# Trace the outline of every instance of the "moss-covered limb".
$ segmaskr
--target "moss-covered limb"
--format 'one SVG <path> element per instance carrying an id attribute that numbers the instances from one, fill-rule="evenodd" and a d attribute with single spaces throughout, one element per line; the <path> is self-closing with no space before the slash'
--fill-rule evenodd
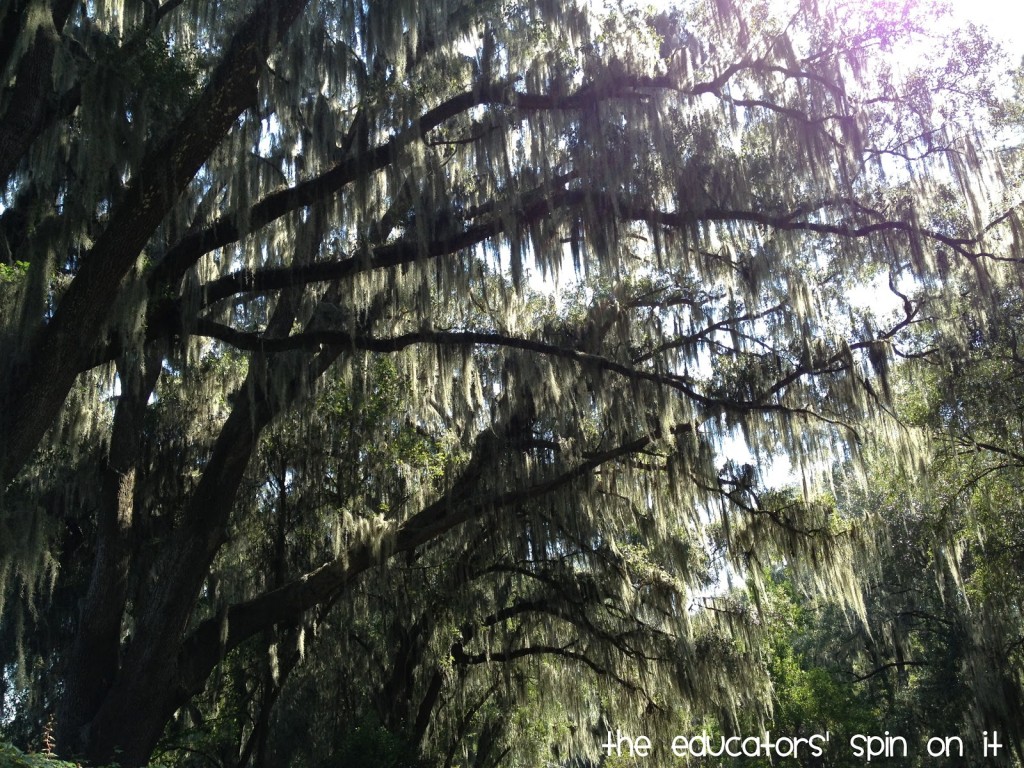
<path id="1" fill-rule="evenodd" d="M 304 8 L 305 2 L 297 0 L 291 3 L 268 3 L 256 9 L 239 29 L 208 84 L 176 131 L 147 154 L 132 182 L 111 212 L 110 220 L 71 283 L 52 319 L 38 330 L 26 330 L 33 338 L 26 347 L 17 349 L 11 369 L 16 379 L 0 382 L 0 403 L 4 403 L 3 431 L 8 438 L 0 458 L 0 480 L 5 486 L 21 469 L 66 398 L 79 366 L 73 362 L 88 354 L 80 341 L 83 335 L 97 337 L 118 294 L 120 283 L 135 264 L 149 239 L 239 114 L 254 103 L 257 74 L 268 56 Z"/>
<path id="2" fill-rule="evenodd" d="M 91 723 L 90 750 L 94 759 L 107 760 L 119 744 L 127 761 L 140 761 L 150 754 L 170 714 L 188 700 L 181 695 L 193 690 L 188 673 L 167 660 L 174 659 L 194 604 L 214 558 L 227 537 L 227 526 L 240 486 L 264 429 L 280 411 L 307 393 L 309 385 L 335 359 L 334 353 L 307 356 L 299 370 L 289 370 L 282 380 L 275 377 L 275 368 L 291 360 L 271 359 L 264 370 L 254 367 L 218 437 L 178 530 L 156 563 L 157 580 L 149 604 L 136 614 L 135 641 L 122 660 L 118 674 Z M 151 716 L 138 724 L 130 747 L 125 741 L 120 728 L 128 713 L 146 705 Z M 293 322 L 289 316 L 284 322 L 285 329 Z M 155 658 L 166 660 L 159 665 L 152 663 Z M 215 655 L 225 649 L 218 643 Z"/>
<path id="3" fill-rule="evenodd" d="M 5 10 L 0 36 L 0 70 L 6 73 L 20 47 L 23 51 L 16 62 L 14 86 L 0 118 L 0 182 L 6 183 L 25 156 L 31 144 L 44 129 L 48 120 L 56 116 L 55 103 L 59 94 L 53 91 L 54 61 L 59 45 L 58 36 L 63 29 L 74 6 L 69 0 L 63 0 L 44 9 L 36 9 L 29 3 L 14 3 Z M 18 36 L 30 38 L 19 45 Z"/>
<path id="4" fill-rule="evenodd" d="M 648 443 L 650 438 L 643 438 L 588 460 L 546 483 L 516 491 L 500 493 L 481 493 L 480 486 L 488 487 L 487 474 L 494 470 L 502 442 L 484 434 L 480 438 L 467 466 L 448 493 L 413 515 L 394 531 L 373 531 L 367 540 L 356 540 L 344 556 L 252 601 L 230 607 L 225 614 L 227 637 L 223 638 L 222 617 L 200 625 L 185 644 L 181 664 L 186 680 L 195 685 L 203 684 L 222 650 L 233 648 L 264 628 L 296 618 L 316 606 L 330 601 L 354 579 L 385 557 L 412 551 L 433 541 L 468 520 L 490 511 L 521 503 L 555 490 L 585 476 L 590 469 Z"/>
<path id="5" fill-rule="evenodd" d="M 124 621 L 124 611 L 129 592 L 136 476 L 145 469 L 138 462 L 143 441 L 145 409 L 155 387 L 161 368 L 161 357 L 151 351 L 144 360 L 118 362 L 122 392 L 114 411 L 111 432 L 111 446 L 103 479 L 97 523 L 96 554 L 89 586 L 80 603 L 75 644 L 70 652 L 71 672 L 66 676 L 56 743 L 61 754 L 81 754 L 86 746 L 81 739 L 81 731 L 92 719 L 117 675 Z"/>

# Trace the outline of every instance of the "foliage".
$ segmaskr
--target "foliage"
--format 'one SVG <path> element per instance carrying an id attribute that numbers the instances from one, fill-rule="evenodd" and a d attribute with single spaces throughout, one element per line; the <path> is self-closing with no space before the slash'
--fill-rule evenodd
<path id="1" fill-rule="evenodd" d="M 0 767 L 5 768 L 79 768 L 80 764 L 61 760 L 54 757 L 36 753 L 26 754 L 10 743 L 0 741 Z M 150 763 L 151 768 L 159 768 L 158 763 Z"/>
<path id="2" fill-rule="evenodd" d="M 9 743 L 0 743 L 0 764 L 6 768 L 73 768 L 76 764 L 32 753 L 27 755 Z"/>
<path id="3" fill-rule="evenodd" d="M 1021 622 L 1020 553 L 1022 466 L 1019 453 L 1020 406 L 1024 398 L 1015 369 L 1019 364 L 1015 349 L 1022 318 L 1018 289 L 1011 288 L 986 298 L 992 323 L 983 322 L 975 313 L 982 300 L 962 304 L 961 331 L 968 343 L 953 345 L 929 323 L 905 341 L 912 360 L 905 366 L 899 401 L 908 422 L 929 431 L 933 439 L 926 485 L 890 480 L 886 491 L 873 493 L 863 500 L 877 511 L 892 553 L 876 584 L 883 630 L 898 659 L 916 657 L 921 727 L 948 727 L 974 731 L 999 727 L 1020 757 L 1020 716 L 1024 661 L 1019 652 L 1024 626 Z M 878 475 L 898 478 L 890 461 L 879 461 Z M 945 712 L 959 712 L 962 721 L 950 720 Z"/>

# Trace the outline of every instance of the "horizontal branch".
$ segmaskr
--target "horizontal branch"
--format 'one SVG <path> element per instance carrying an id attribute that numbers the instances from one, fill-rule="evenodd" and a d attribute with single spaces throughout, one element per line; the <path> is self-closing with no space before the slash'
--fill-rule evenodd
<path id="1" fill-rule="evenodd" d="M 218 339 L 239 349 L 271 353 L 294 349 L 317 350 L 326 346 L 339 346 L 354 350 L 384 353 L 397 352 L 418 344 L 465 347 L 488 346 L 516 349 L 573 361 L 583 366 L 616 373 L 635 381 L 646 381 L 678 390 L 703 405 L 722 405 L 724 401 L 717 401 L 693 390 L 690 377 L 638 370 L 603 356 L 553 344 L 535 339 L 529 339 L 491 332 L 422 330 L 383 338 L 342 330 L 309 331 L 283 338 L 270 339 L 258 334 L 245 333 L 209 320 L 199 319 L 192 328 L 195 334 Z"/>
<path id="2" fill-rule="evenodd" d="M 775 214 L 751 210 L 720 208 L 710 208 L 699 211 L 687 211 L 667 212 L 633 205 L 630 201 L 620 200 L 615 203 L 615 207 L 624 218 L 647 222 L 673 228 L 684 228 L 704 221 L 713 222 L 729 222 L 754 224 L 784 231 L 798 231 L 837 236 L 849 239 L 859 239 L 882 233 L 893 232 L 935 241 L 949 247 L 962 255 L 973 258 L 979 255 L 968 248 L 979 244 L 979 238 L 955 238 L 905 221 L 889 219 L 858 225 L 812 221 L 806 218 L 807 209 L 801 205 L 792 211 Z M 870 209 L 859 207 L 862 213 Z"/>
<path id="3" fill-rule="evenodd" d="M 245 602 L 233 605 L 220 617 L 208 619 L 200 624 L 183 645 L 179 658 L 184 697 L 200 689 L 223 654 L 262 630 L 282 622 L 294 622 L 303 612 L 331 600 L 360 574 L 392 556 L 413 550 L 440 537 L 468 520 L 482 517 L 502 509 L 529 502 L 565 488 L 587 476 L 598 467 L 644 448 L 654 440 L 653 436 L 645 435 L 624 441 L 618 446 L 592 455 L 558 476 L 528 487 L 481 498 L 474 495 L 474 488 L 485 468 L 462 476 L 451 491 L 410 518 L 383 542 L 362 541 L 354 545 L 341 557 L 277 589 Z M 490 455 L 487 451 L 494 450 L 478 440 L 477 451 L 471 466 Z"/>
<path id="4" fill-rule="evenodd" d="M 252 232 L 292 212 L 326 199 L 353 182 L 385 168 L 395 161 L 402 149 L 425 137 L 433 130 L 454 117 L 480 106 L 507 107 L 527 112 L 590 109 L 600 100 L 638 96 L 645 89 L 674 87 L 668 78 L 623 77 L 587 84 L 571 95 L 526 93 L 516 91 L 509 82 L 484 83 L 450 98 L 426 112 L 409 126 L 379 145 L 350 157 L 324 173 L 268 196 L 253 205 L 245 215 L 238 211 L 223 216 L 204 230 L 186 236 L 166 253 L 151 275 L 150 284 L 152 288 L 178 280 L 201 256 L 237 241 L 248 232 Z M 694 94 L 705 92 L 706 86 L 694 90 Z M 244 232 L 238 222 L 243 220 L 247 223 Z"/>
<path id="5" fill-rule="evenodd" d="M 452 654 L 454 662 L 461 665 L 471 665 L 494 662 L 501 663 L 538 655 L 557 656 L 579 662 L 586 666 L 601 677 L 609 677 L 631 692 L 643 692 L 637 684 L 629 681 L 606 667 L 599 664 L 584 653 L 571 650 L 573 643 L 564 646 L 532 645 L 506 651 L 494 651 L 487 653 L 469 655 L 462 651 L 460 646 L 454 646 L 458 650 Z"/>
<path id="6" fill-rule="evenodd" d="M 744 59 L 729 66 L 709 81 L 682 88 L 669 76 L 650 77 L 633 75 L 610 76 L 587 83 L 571 94 L 547 93 L 528 93 L 515 90 L 511 81 L 477 84 L 473 89 L 457 94 L 431 109 L 383 143 L 348 158 L 324 173 L 270 195 L 256 203 L 244 214 L 239 211 L 223 216 L 204 230 L 190 234 L 169 249 L 151 275 L 150 288 L 177 281 L 202 255 L 237 241 L 247 233 L 258 229 L 289 213 L 313 204 L 338 192 L 351 183 L 392 164 L 403 148 L 426 137 L 433 130 L 454 117 L 481 106 L 506 107 L 526 112 L 592 109 L 601 101 L 641 97 L 649 91 L 675 91 L 692 97 L 718 92 L 738 72 L 751 65 L 751 60 Z M 239 225 L 238 221 L 246 221 L 245 232 Z"/>
<path id="7" fill-rule="evenodd" d="M 855 673 L 849 673 L 854 682 L 863 682 L 891 669 L 896 668 L 900 670 L 904 667 L 913 666 L 920 667 L 929 666 L 929 662 L 921 661 L 910 660 L 904 661 L 886 663 L 863 675 L 858 675 Z"/>
<path id="8" fill-rule="evenodd" d="M 754 210 L 711 208 L 700 211 L 668 212 L 636 205 L 632 200 L 582 188 L 566 189 L 564 185 L 577 178 L 575 172 L 556 177 L 548 186 L 525 193 L 520 204 L 511 208 L 520 212 L 514 224 L 524 227 L 560 209 L 588 207 L 600 214 L 678 229 L 685 229 L 703 221 L 749 223 L 780 230 L 809 232 L 858 239 L 886 232 L 897 232 L 936 240 L 967 256 L 976 257 L 967 247 L 977 243 L 976 239 L 951 237 L 901 221 L 887 220 L 859 226 L 809 221 L 803 218 L 809 210 L 804 206 L 772 214 Z M 205 284 L 200 288 L 203 307 L 242 292 L 261 292 L 311 283 L 342 279 L 362 272 L 399 266 L 416 260 L 452 254 L 505 232 L 510 222 L 495 213 L 490 219 L 443 238 L 426 243 L 405 239 L 372 249 L 368 254 L 300 267 L 281 267 L 238 271 Z M 838 204 L 855 205 L 854 201 L 843 200 L 820 203 L 820 208 Z M 871 209 L 858 207 L 859 212 L 866 213 Z"/>

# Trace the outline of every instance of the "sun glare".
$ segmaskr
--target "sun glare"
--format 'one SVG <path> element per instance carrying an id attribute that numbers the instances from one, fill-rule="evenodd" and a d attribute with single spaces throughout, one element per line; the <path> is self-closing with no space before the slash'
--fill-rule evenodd
<path id="1" fill-rule="evenodd" d="M 999 43 L 1016 59 L 1020 59 L 1024 54 L 1024 5 L 1014 0 L 938 0 L 939 3 L 945 2 L 949 7 L 951 14 L 936 15 L 936 25 L 948 28 L 953 28 L 971 23 L 984 27 L 995 41 Z M 648 0 L 647 5 L 656 9 L 669 8 L 687 0 Z M 797 0 L 774 0 L 780 11 L 793 4 Z M 866 4 L 875 4 L 880 0 L 859 0 Z M 602 4 L 602 0 L 594 0 L 595 6 Z"/>
<path id="2" fill-rule="evenodd" d="M 992 37 L 1002 44 L 1016 59 L 1024 54 L 1024 5 L 1010 0 L 951 0 L 954 17 L 962 23 L 973 22 L 987 28 Z"/>

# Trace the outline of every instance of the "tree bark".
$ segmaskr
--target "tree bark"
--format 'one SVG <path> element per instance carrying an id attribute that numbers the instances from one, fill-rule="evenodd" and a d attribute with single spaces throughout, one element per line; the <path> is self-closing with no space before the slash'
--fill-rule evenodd
<path id="1" fill-rule="evenodd" d="M 0 431 L 6 442 L 0 453 L 0 487 L 4 487 L 18 474 L 57 415 L 80 369 L 106 335 L 104 331 L 122 283 L 152 235 L 188 184 L 235 123 L 240 114 L 255 103 L 257 81 L 264 61 L 306 6 L 308 0 L 264 0 L 238 29 L 204 92 L 168 140 L 147 155 L 120 203 L 114 208 L 108 227 L 98 238 L 49 323 L 36 330 L 25 354 L 13 363 L 0 387 Z"/>
<path id="2" fill-rule="evenodd" d="M 10 101 L 0 123 L 0 185 L 5 185 L 50 117 L 54 115 L 53 62 L 59 42 L 58 36 L 75 4 L 73 0 L 59 0 L 51 10 L 52 27 L 41 24 L 37 27 L 33 41 L 19 62 Z M 22 22 L 31 14 L 28 9 L 29 3 L 16 4 L 8 11 L 12 17 L 0 33 L 0 72 L 5 69 L 16 42 Z"/>
<path id="3" fill-rule="evenodd" d="M 211 455 L 186 511 L 184 523 L 171 538 L 157 567 L 157 580 L 137 618 L 134 634 L 117 675 L 90 724 L 85 755 L 98 765 L 116 760 L 127 768 L 147 762 L 169 718 L 203 686 L 186 686 L 178 660 L 183 637 L 211 563 L 228 535 L 228 522 L 239 489 L 262 432 L 275 415 L 305 393 L 307 387 L 337 356 L 333 352 L 305 357 L 307 365 L 294 368 L 294 357 L 262 364 L 253 361 L 248 379 L 236 396 L 236 404 L 220 432 Z M 287 332 L 295 315 L 287 301 L 269 324 L 271 333 Z M 295 373 L 284 390 L 274 389 L 274 364 Z M 210 672 L 227 649 L 218 639 Z"/>
<path id="4" fill-rule="evenodd" d="M 115 761 L 128 768 L 146 764 L 166 724 L 180 704 L 178 670 L 175 661 L 177 647 L 213 557 L 226 536 L 225 525 L 260 432 L 269 420 L 269 409 L 247 397 L 239 400 L 218 438 L 212 455 L 191 502 L 187 522 L 169 541 L 158 569 L 158 579 L 136 622 L 135 631 L 115 680 L 109 687 L 89 727 L 84 754 L 92 763 L 103 764 Z"/>
<path id="5" fill-rule="evenodd" d="M 136 475 L 139 470 L 137 462 L 143 434 L 142 423 L 147 403 L 161 369 L 161 357 L 151 353 L 145 361 L 120 361 L 118 368 L 122 391 L 116 405 L 108 461 L 104 475 L 97 531 L 97 549 L 88 591 L 81 603 L 79 621 L 64 680 L 64 692 L 59 706 L 57 722 L 57 747 L 60 754 L 75 755 L 82 753 L 87 742 L 87 726 L 97 711 L 117 674 L 124 610 L 127 594 Z"/>

